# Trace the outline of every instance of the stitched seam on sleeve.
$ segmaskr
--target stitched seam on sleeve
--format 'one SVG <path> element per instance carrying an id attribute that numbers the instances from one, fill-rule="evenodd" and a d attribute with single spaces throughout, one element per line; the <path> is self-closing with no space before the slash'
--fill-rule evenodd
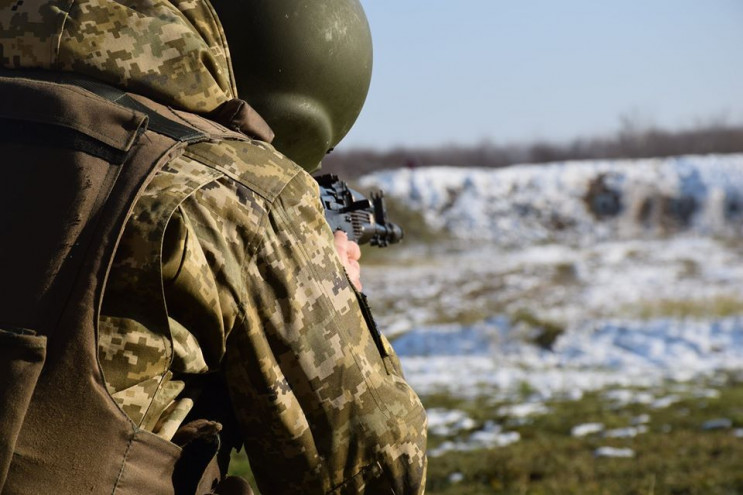
<path id="1" fill-rule="evenodd" d="M 268 209 L 263 214 L 256 233 L 246 246 L 246 256 L 240 266 L 240 274 L 242 285 L 246 293 L 250 290 L 248 286 L 249 277 L 247 275 L 247 266 L 254 260 L 263 237 L 259 234 L 264 231 L 268 216 Z M 239 301 L 237 306 L 239 314 L 230 332 L 243 324 L 248 316 L 243 301 Z"/>
<path id="2" fill-rule="evenodd" d="M 320 301 L 323 309 L 332 317 L 330 323 L 348 346 L 353 343 L 346 329 L 336 323 L 338 312 L 326 301 L 335 297 L 322 285 L 319 286 L 325 298 Z M 355 353 L 350 353 L 357 368 L 371 394 L 374 399 L 378 409 L 383 412 L 386 418 L 390 417 L 391 413 L 380 396 L 378 391 L 368 379 L 366 375 L 362 372 L 363 368 L 360 364 Z M 294 238 L 296 232 L 294 225 L 284 208 L 275 208 L 276 218 L 281 220 L 281 225 L 283 229 L 292 233 Z M 311 271 L 314 278 L 321 279 L 320 275 L 315 266 L 310 261 L 310 257 L 302 243 L 297 243 L 297 249 L 303 258 L 304 266 Z M 348 355 L 347 347 L 341 348 L 344 356 Z M 344 275 L 343 279 L 345 283 L 350 285 L 347 276 Z M 297 180 L 299 173 L 290 182 Z"/>

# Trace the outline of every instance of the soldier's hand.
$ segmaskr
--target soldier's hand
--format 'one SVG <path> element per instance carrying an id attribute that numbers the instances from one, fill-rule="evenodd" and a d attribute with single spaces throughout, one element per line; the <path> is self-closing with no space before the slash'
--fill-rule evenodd
<path id="1" fill-rule="evenodd" d="M 341 230 L 334 233 L 334 243 L 339 256 L 342 263 L 345 268 L 350 280 L 357 290 L 362 291 L 362 286 L 360 276 L 360 269 L 359 260 L 361 256 L 361 251 L 359 245 L 355 242 L 348 240 L 347 234 Z"/>

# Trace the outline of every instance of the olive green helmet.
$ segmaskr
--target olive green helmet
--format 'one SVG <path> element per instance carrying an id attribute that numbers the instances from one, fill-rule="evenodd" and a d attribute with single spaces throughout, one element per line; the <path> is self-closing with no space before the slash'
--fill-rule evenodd
<path id="1" fill-rule="evenodd" d="M 212 0 L 226 33 L 239 96 L 246 101 L 265 119 L 276 135 L 273 144 L 280 151 L 309 171 L 317 169 L 322 159 L 349 131 L 361 110 L 369 88 L 372 64 L 372 46 L 369 25 L 359 0 Z"/>

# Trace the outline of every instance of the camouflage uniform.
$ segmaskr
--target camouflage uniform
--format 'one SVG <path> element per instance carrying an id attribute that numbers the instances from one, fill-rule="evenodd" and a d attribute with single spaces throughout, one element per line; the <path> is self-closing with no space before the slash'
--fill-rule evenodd
<path id="1" fill-rule="evenodd" d="M 225 140 L 191 145 L 156 174 L 132 212 L 111 269 L 99 326 L 99 359 L 110 394 L 135 423 L 170 440 L 198 398 L 195 376 L 220 372 L 224 377 L 256 479 L 264 493 L 422 493 L 425 474 L 425 416 L 418 398 L 403 379 L 397 358 L 385 338 L 378 334 L 362 296 L 351 287 L 337 256 L 312 177 L 264 143 L 256 140 Z M 3 0 L 0 5 L 0 56 L 4 67 L 61 70 L 90 76 L 185 111 L 208 115 L 236 96 L 225 38 L 211 6 L 204 0 Z"/>

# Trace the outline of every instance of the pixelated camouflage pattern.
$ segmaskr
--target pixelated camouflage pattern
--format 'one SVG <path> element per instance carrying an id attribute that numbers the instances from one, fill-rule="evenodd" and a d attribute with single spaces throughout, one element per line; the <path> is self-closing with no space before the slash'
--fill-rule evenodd
<path id="1" fill-rule="evenodd" d="M 230 335 L 225 367 L 234 402 L 253 406 L 237 410 L 244 431 L 246 447 L 261 488 L 267 493 L 357 493 L 362 485 L 371 493 L 389 493 L 387 484 L 398 493 L 418 493 L 425 470 L 425 417 L 419 400 L 399 374 L 395 357 L 384 357 L 376 345 L 359 306 L 358 297 L 344 274 L 317 196 L 317 185 L 305 173 L 297 174 L 274 201 L 244 272 L 251 287 L 244 305 L 246 326 Z M 381 473 L 374 467 L 380 461 Z"/>
<path id="2" fill-rule="evenodd" d="M 255 141 L 193 144 L 160 175 L 176 170 L 181 176 L 202 171 L 188 164 L 203 163 L 223 174 L 217 179 L 197 188 L 180 203 L 137 203 L 132 221 L 171 217 L 162 244 L 162 275 L 174 357 L 168 371 L 176 373 L 179 382 L 145 359 L 132 363 L 139 354 L 135 345 L 106 349 L 106 342 L 139 340 L 143 357 L 158 352 L 166 364 L 167 354 L 149 343 L 169 340 L 166 333 L 140 331 L 135 339 L 118 334 L 133 331 L 106 315 L 101 322 L 113 336 L 101 340 L 101 365 L 114 398 L 122 394 L 117 387 L 147 385 L 149 370 L 158 370 L 149 379 L 161 382 L 161 388 L 144 389 L 124 406 L 126 411 L 146 411 L 155 432 L 168 439 L 188 410 L 162 384 L 189 383 L 188 374 L 220 370 L 225 376 L 256 478 L 263 493 L 423 493 L 426 417 L 418 398 L 402 377 L 398 360 L 385 338 L 379 350 L 359 305 L 359 297 L 349 282 L 340 263 L 321 206 L 315 181 L 268 145 Z M 129 246 L 118 257 L 110 277 L 128 277 L 137 260 L 131 253 L 146 253 L 138 239 L 154 236 L 128 226 L 122 246 Z M 162 196 L 165 182 L 158 176 L 148 188 L 148 197 Z M 134 379 L 129 382 L 107 379 L 123 370 Z M 107 289 L 104 307 L 128 305 L 110 302 L 117 293 Z"/>
<path id="3" fill-rule="evenodd" d="M 425 474 L 426 417 L 418 398 L 402 377 L 396 357 L 383 337 L 379 349 L 372 336 L 373 322 L 365 320 L 358 296 L 344 274 L 319 202 L 316 183 L 303 171 L 266 144 L 245 140 L 194 144 L 157 173 L 134 208 L 120 243 L 106 287 L 99 327 L 99 360 L 110 394 L 136 424 L 169 440 L 191 409 L 192 377 L 213 371 L 224 374 L 259 486 L 264 494 L 422 493 Z M 150 97 L 161 103 L 197 113 L 209 112 L 235 95 L 228 50 L 218 21 L 206 0 L 0 0 L 0 65 L 5 68 L 48 69 L 80 73 Z"/>
<path id="4" fill-rule="evenodd" d="M 137 203 L 118 248 L 107 287 L 99 325 L 99 358 L 109 392 L 131 419 L 145 429 L 152 430 L 159 420 L 163 409 L 169 406 L 181 392 L 184 384 L 180 381 L 172 380 L 173 372 L 201 373 L 207 371 L 198 343 L 187 330 L 168 317 L 163 294 L 161 268 L 161 252 L 162 240 L 171 214 L 185 198 L 199 188 L 221 176 L 218 172 L 191 160 L 184 158 L 165 166 L 154 178 Z"/>
<path id="5" fill-rule="evenodd" d="M 45 69 L 70 71 L 89 76 L 185 110 L 202 113 L 209 112 L 236 95 L 229 53 L 222 28 L 210 4 L 201 0 L 0 0 L 0 66 L 11 69 Z"/>

